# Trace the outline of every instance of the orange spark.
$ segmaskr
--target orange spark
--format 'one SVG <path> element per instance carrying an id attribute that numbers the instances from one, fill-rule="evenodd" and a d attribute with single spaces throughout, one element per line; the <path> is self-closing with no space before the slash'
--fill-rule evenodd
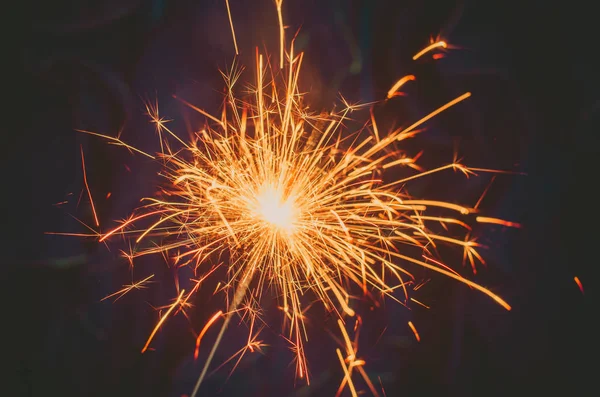
<path id="1" fill-rule="evenodd" d="M 411 321 L 408 321 L 408 324 L 414 334 L 415 337 L 418 342 L 420 342 L 420 337 L 414 325 Z"/>
<path id="2" fill-rule="evenodd" d="M 196 343 L 194 353 L 194 359 L 195 361 L 198 357 L 200 344 L 201 340 L 204 335 L 208 330 L 213 323 L 222 315 L 222 311 L 220 310 L 214 314 L 205 325 L 199 334 L 196 340 Z"/>
<path id="3" fill-rule="evenodd" d="M 474 209 L 477 209 L 483 200 L 490 188 L 494 182 L 496 178 L 496 175 L 494 175 L 484 190 L 482 194 L 474 206 Z"/>
<path id="4" fill-rule="evenodd" d="M 110 141 L 114 144 L 118 146 L 122 146 L 133 152 L 137 152 L 143 155 L 152 159 L 155 159 L 155 157 L 144 152 L 132 146 L 125 143 L 118 138 L 113 137 L 90 131 L 77 129 L 76 131 L 90 135 L 97 136 Z M 126 165 L 124 165 L 127 170 L 130 171 L 129 167 Z"/>
<path id="5" fill-rule="evenodd" d="M 155 335 L 158 330 L 162 325 L 165 321 L 168 316 L 180 302 L 185 290 L 182 289 L 179 295 L 176 300 L 169 308 L 166 312 L 159 320 L 157 324 L 151 333 L 144 346 L 141 351 L 141 353 L 144 353 L 148 348 L 148 347 Z"/>
<path id="6" fill-rule="evenodd" d="M 352 381 L 348 367 L 347 367 L 341 352 L 339 348 L 336 349 L 336 350 L 340 363 L 345 374 L 344 381 L 348 384 L 352 397 L 356 397 L 358 396 L 354 385 Z"/>
<path id="7" fill-rule="evenodd" d="M 283 70 L 285 57 L 284 58 L 285 48 L 285 33 L 283 21 L 282 10 L 282 6 L 283 0 L 275 0 L 278 18 L 279 23 L 280 39 L 280 68 Z"/>
<path id="8" fill-rule="evenodd" d="M 387 94 L 387 99 L 390 99 L 395 96 L 400 95 L 397 91 L 407 82 L 409 81 L 413 81 L 416 79 L 414 75 L 408 75 L 399 79 L 389 90 Z"/>
<path id="9" fill-rule="evenodd" d="M 574 279 L 575 282 L 579 288 L 582 294 L 584 294 L 584 290 L 583 286 L 581 282 L 577 276 L 575 276 Z"/>
<path id="10" fill-rule="evenodd" d="M 407 128 L 401 131 L 402 133 L 406 133 L 413 130 L 420 125 L 446 110 L 455 105 L 470 97 L 472 93 L 467 92 L 452 100 L 447 103 L 411 125 Z"/>
<path id="11" fill-rule="evenodd" d="M 413 56 L 412 60 L 416 60 L 428 52 L 437 48 L 447 48 L 447 43 L 444 41 L 438 41 L 436 42 L 431 44 L 426 47 Z"/>
<path id="12" fill-rule="evenodd" d="M 502 225 L 504 226 L 517 228 L 521 228 L 521 224 L 515 222 L 511 222 L 496 218 L 478 216 L 477 218 L 476 216 L 476 221 L 480 223 L 486 223 Z"/>
<path id="13" fill-rule="evenodd" d="M 411 297 L 410 300 L 428 309 L 430 309 L 430 307 L 415 299 Z"/>
<path id="14" fill-rule="evenodd" d="M 381 377 L 378 377 L 379 381 L 383 394 L 384 397 L 387 397 L 386 393 L 381 380 Z"/>
<path id="15" fill-rule="evenodd" d="M 236 55 L 240 54 L 239 53 L 236 38 L 233 21 L 232 18 L 230 9 L 229 0 L 225 0 L 228 16 L 231 30 L 232 34 L 235 51 Z"/>
<path id="16" fill-rule="evenodd" d="M 115 300 L 115 302 L 125 295 L 126 294 L 134 289 L 143 289 L 147 287 L 144 284 L 148 283 L 150 279 L 154 277 L 154 275 L 151 275 L 146 278 L 142 280 L 135 283 L 133 283 L 129 285 L 123 285 L 124 288 L 101 299 L 101 301 L 103 301 L 112 297 L 117 296 Z"/>
<path id="17" fill-rule="evenodd" d="M 84 155 L 82 146 L 80 146 L 82 163 L 83 177 L 85 187 L 89 198 L 92 211 L 96 226 L 100 227 L 99 226 L 99 221 L 96 212 L 90 189 L 88 183 L 86 173 L 85 163 L 84 159 Z"/>
<path id="18" fill-rule="evenodd" d="M 351 393 L 356 390 L 352 382 L 352 371 L 356 368 L 369 388 L 374 397 L 378 397 L 378 394 L 374 386 L 363 367 L 367 363 L 363 360 L 357 358 L 358 334 L 358 327 L 362 324 L 362 320 L 359 316 L 355 324 L 355 339 L 354 344 L 351 340 L 341 319 L 338 319 L 338 325 L 341 331 L 344 341 L 344 345 L 347 356 L 344 360 L 339 349 L 338 357 L 341 357 L 341 364 L 346 375 L 337 390 L 336 397 L 339 397 L 348 383 Z M 348 364 L 346 367 L 346 361 Z"/>

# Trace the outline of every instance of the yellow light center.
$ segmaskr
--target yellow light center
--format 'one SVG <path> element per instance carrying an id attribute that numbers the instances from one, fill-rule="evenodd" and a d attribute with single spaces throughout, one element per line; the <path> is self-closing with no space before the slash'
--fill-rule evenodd
<path id="1" fill-rule="evenodd" d="M 281 231 L 292 232 L 297 218 L 297 210 L 294 204 L 293 199 L 289 197 L 285 198 L 282 191 L 272 186 L 268 185 L 261 189 L 257 197 L 258 206 L 257 211 L 260 217 L 270 225 Z"/>

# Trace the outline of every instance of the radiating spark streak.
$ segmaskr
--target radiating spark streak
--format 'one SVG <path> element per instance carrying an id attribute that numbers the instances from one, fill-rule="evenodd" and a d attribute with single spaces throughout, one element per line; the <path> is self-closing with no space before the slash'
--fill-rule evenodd
<path id="1" fill-rule="evenodd" d="M 412 60 L 416 60 L 428 52 L 437 48 L 447 48 L 447 43 L 444 41 L 438 41 L 436 42 L 431 44 L 423 49 L 413 56 Z"/>
<path id="2" fill-rule="evenodd" d="M 99 227 L 99 222 L 95 208 L 95 207 L 90 189 L 88 184 L 85 165 L 84 154 L 82 146 L 80 146 L 81 155 L 82 163 L 83 179 L 86 190 L 90 201 L 90 205 L 92 210 L 93 215 L 96 226 Z"/>
<path id="3" fill-rule="evenodd" d="M 416 285 L 413 289 L 413 291 L 416 291 L 421 288 L 430 281 L 432 280 L 430 279 L 426 279 L 428 280 L 425 280 Z M 427 258 L 425 259 L 429 259 L 431 258 Z"/>
<path id="4" fill-rule="evenodd" d="M 173 97 L 183 103 L 187 106 L 208 118 L 213 121 L 219 124 L 220 126 L 225 127 L 225 125 L 222 120 L 220 120 L 209 113 L 193 105 L 187 101 L 175 95 L 172 95 Z"/>
<path id="5" fill-rule="evenodd" d="M 383 392 L 383 396 L 386 397 L 387 397 L 386 393 L 381 380 L 381 377 L 378 377 L 382 392 Z"/>
<path id="6" fill-rule="evenodd" d="M 434 111 L 430 113 L 402 131 L 402 133 L 406 133 L 411 131 L 422 124 L 439 114 L 451 107 L 463 101 L 471 96 L 471 92 L 467 92 L 454 99 Z"/>
<path id="7" fill-rule="evenodd" d="M 225 0 L 228 15 L 232 36 L 235 50 L 235 54 L 238 55 L 239 53 L 237 44 L 235 31 L 231 13 L 230 9 L 229 0 Z"/>
<path id="8" fill-rule="evenodd" d="M 484 172 L 498 174 L 520 175 L 527 175 L 526 173 L 522 172 L 512 171 L 502 170 L 498 170 L 485 168 L 469 167 L 469 170 L 477 172 Z"/>
<path id="9" fill-rule="evenodd" d="M 428 309 L 430 309 L 430 307 L 415 299 L 411 297 L 410 300 Z"/>
<path id="10" fill-rule="evenodd" d="M 342 333 L 344 340 L 348 356 L 350 356 L 354 355 L 352 343 L 350 340 L 349 336 L 341 319 L 338 319 L 338 325 Z"/>
<path id="11" fill-rule="evenodd" d="M 402 202 L 407 205 L 415 205 L 432 206 L 450 209 L 456 211 L 460 212 L 462 214 L 466 215 L 470 213 L 470 209 L 467 208 L 460 205 L 445 202 L 441 202 L 432 200 L 406 200 Z"/>
<path id="12" fill-rule="evenodd" d="M 379 132 L 376 121 L 374 116 L 373 109 L 373 108 L 370 109 L 371 121 L 372 125 L 375 136 L 377 142 L 380 142 Z"/>
<path id="13" fill-rule="evenodd" d="M 357 397 L 358 395 L 357 393 L 354 385 L 351 378 L 350 373 L 347 366 L 346 365 L 340 349 L 336 347 L 336 352 L 338 356 L 340 363 L 345 374 L 345 378 L 344 379 L 347 383 L 349 387 L 352 397 Z"/>
<path id="14" fill-rule="evenodd" d="M 376 390 L 372 382 L 368 376 L 362 365 L 358 365 L 360 366 L 357 366 L 357 369 L 363 378 L 364 380 L 371 392 L 374 397 L 379 397 L 379 395 Z"/>
<path id="15" fill-rule="evenodd" d="M 283 21 L 282 10 L 282 6 L 283 0 L 275 0 L 278 17 L 280 37 L 280 69 L 283 69 L 285 57 L 284 58 L 285 48 L 285 33 Z"/>
<path id="16" fill-rule="evenodd" d="M 113 137 L 85 130 L 76 129 L 76 131 L 87 134 L 100 137 L 110 141 L 120 146 L 122 146 L 128 149 L 128 150 L 136 152 L 148 157 L 152 159 L 155 159 L 155 157 L 140 150 L 132 146 L 127 144 L 118 138 Z"/>
<path id="17" fill-rule="evenodd" d="M 415 259 L 410 257 L 393 252 L 390 252 L 389 255 L 397 257 L 419 265 L 426 268 L 433 270 L 439 273 L 447 276 L 463 283 L 487 295 L 507 310 L 511 310 L 511 306 L 505 301 L 500 297 L 489 290 L 463 277 L 446 270 L 440 268 Z"/>
<path id="18" fill-rule="evenodd" d="M 136 217 L 133 217 L 127 221 L 123 223 L 118 227 L 107 233 L 102 236 L 99 240 L 101 242 L 105 241 L 108 238 L 114 234 L 122 230 L 129 225 L 143 218 L 149 217 L 156 214 L 161 213 L 168 212 L 167 208 L 162 210 L 158 210 L 151 212 L 142 214 Z"/>
<path id="19" fill-rule="evenodd" d="M 226 360 L 220 365 L 212 371 L 209 375 L 210 376 L 215 373 L 227 364 L 233 360 L 237 357 L 237 359 L 227 378 L 228 379 L 233 373 L 249 349 L 252 353 L 256 349 L 257 351 L 262 352 L 261 348 L 268 345 L 263 344 L 262 341 L 257 341 L 256 339 L 259 333 L 251 335 L 250 339 L 246 345 Z"/>
<path id="20" fill-rule="evenodd" d="M 58 232 L 44 232 L 44 234 L 49 235 L 69 236 L 74 237 L 98 237 L 99 233 L 76 233 Z"/>
<path id="21" fill-rule="evenodd" d="M 123 289 L 120 290 L 105 297 L 100 300 L 103 301 L 112 297 L 116 296 L 118 297 L 114 300 L 116 301 L 118 300 L 126 294 L 134 289 L 142 289 L 147 287 L 144 284 L 148 282 L 150 279 L 154 277 L 154 274 L 153 274 L 142 280 L 132 284 L 128 285 L 123 285 Z"/>
<path id="22" fill-rule="evenodd" d="M 189 210 L 185 210 L 179 211 L 162 218 L 151 226 L 146 229 L 136 240 L 136 243 L 138 243 L 147 235 L 154 229 L 159 225 L 167 221 L 172 218 L 191 212 L 191 210 L 187 209 Z"/>
<path id="23" fill-rule="evenodd" d="M 476 203 L 473 208 L 476 209 L 477 209 L 483 200 L 490 188 L 494 182 L 496 178 L 496 175 L 494 175 L 488 184 L 480 197 Z"/>
<path id="24" fill-rule="evenodd" d="M 417 341 L 420 342 L 420 337 L 414 325 L 411 321 L 408 321 L 408 324 L 412 331 Z"/>
<path id="25" fill-rule="evenodd" d="M 201 373 L 192 392 L 191 397 L 195 397 L 205 377 L 211 362 L 231 319 L 233 314 L 241 302 L 249 286 L 250 279 L 253 274 L 255 269 L 250 269 L 248 273 L 242 278 L 241 283 L 237 288 L 234 298 L 230 305 L 227 315 L 210 352 L 205 362 Z"/>
<path id="26" fill-rule="evenodd" d="M 584 294 L 584 289 L 582 284 L 580 280 L 576 275 L 574 278 L 574 280 L 575 282 L 579 288 L 582 294 Z"/>
<path id="27" fill-rule="evenodd" d="M 197 360 L 199 352 L 200 342 L 204 335 L 216 320 L 221 317 L 222 313 L 222 311 L 220 310 L 212 316 L 205 325 L 199 334 L 196 340 L 196 343 L 194 353 L 194 360 Z"/>
<path id="28" fill-rule="evenodd" d="M 412 218 L 422 220 L 436 221 L 442 223 L 450 223 L 457 224 L 461 226 L 467 230 L 472 230 L 472 227 L 467 224 L 466 223 L 459 220 L 453 218 L 441 217 L 430 216 L 422 215 L 414 215 L 410 217 Z"/>
<path id="29" fill-rule="evenodd" d="M 389 90 L 387 94 L 387 99 L 391 99 L 393 97 L 398 95 L 397 91 L 407 82 L 409 81 L 413 81 L 416 79 L 414 75 L 408 75 L 399 79 Z"/>
<path id="30" fill-rule="evenodd" d="M 379 396 L 373 384 L 363 368 L 365 361 L 357 358 L 358 330 L 358 328 L 362 322 L 361 318 L 358 316 L 355 326 L 355 342 L 352 343 L 342 320 L 338 318 L 338 325 L 343 337 L 347 358 L 341 362 L 343 362 L 342 367 L 344 368 L 347 375 L 342 381 L 337 391 L 336 396 L 340 396 L 348 382 L 352 391 L 353 385 L 350 384 L 352 375 L 353 369 L 356 368 L 369 388 L 374 397 L 378 397 Z M 346 368 L 345 362 L 349 362 Z"/>
<path id="31" fill-rule="evenodd" d="M 455 164 L 448 164 L 444 166 L 443 166 L 430 170 L 408 177 L 395 181 L 387 185 L 387 187 L 404 184 L 405 183 L 411 180 L 417 179 L 432 174 L 449 169 L 451 169 L 455 168 Z"/>
<path id="32" fill-rule="evenodd" d="M 454 274 L 460 277 L 460 274 L 456 271 L 442 262 L 434 259 L 425 255 L 423 255 L 423 257 L 426 261 L 430 261 L 441 267 Z M 412 289 L 416 291 L 418 288 L 414 287 L 416 288 Z"/>
<path id="33" fill-rule="evenodd" d="M 158 330 L 162 325 L 165 321 L 166 319 L 169 315 L 180 302 L 182 297 L 186 290 L 182 289 L 179 295 L 176 300 L 169 308 L 164 315 L 162 315 L 160 319 L 150 335 L 140 353 L 144 353 L 148 348 L 148 347 L 155 335 Z"/>
<path id="34" fill-rule="evenodd" d="M 478 216 L 477 218 L 476 216 L 476 221 L 480 223 L 486 223 L 502 225 L 504 226 L 517 228 L 521 228 L 521 224 L 519 223 L 507 221 L 501 219 L 488 217 Z"/>

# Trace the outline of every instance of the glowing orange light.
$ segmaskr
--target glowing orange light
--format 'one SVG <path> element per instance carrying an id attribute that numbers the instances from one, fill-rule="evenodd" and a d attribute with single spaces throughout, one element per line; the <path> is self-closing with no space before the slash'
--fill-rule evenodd
<path id="1" fill-rule="evenodd" d="M 579 288 L 582 294 L 584 294 L 584 289 L 582 284 L 580 280 L 576 275 L 574 278 L 574 280 L 575 282 Z"/>
<path id="2" fill-rule="evenodd" d="M 476 221 L 480 223 L 488 223 L 501 225 L 509 227 L 520 228 L 521 224 L 515 222 L 511 222 L 496 218 L 478 216 L 477 218 L 476 216 Z"/>
<path id="3" fill-rule="evenodd" d="M 196 343 L 194 353 L 194 359 L 196 360 L 198 357 L 199 349 L 201 340 L 204 335 L 208 330 L 213 323 L 222 315 L 222 311 L 220 310 L 212 316 L 203 328 L 199 334 L 196 340 Z"/>
<path id="4" fill-rule="evenodd" d="M 415 76 L 411 75 L 407 75 L 398 80 L 390 89 L 387 94 L 387 98 L 389 99 L 395 96 L 399 95 L 397 91 L 399 90 L 399 88 L 403 86 L 406 82 L 415 80 Z"/>
<path id="5" fill-rule="evenodd" d="M 410 320 L 408 323 L 408 324 L 414 334 L 415 337 L 418 342 L 421 340 L 419 335 L 414 325 Z"/>
<path id="6" fill-rule="evenodd" d="M 447 48 L 447 43 L 444 41 L 438 41 L 436 42 L 431 44 L 426 47 L 413 56 L 413 60 L 416 60 L 425 54 L 437 48 Z"/>

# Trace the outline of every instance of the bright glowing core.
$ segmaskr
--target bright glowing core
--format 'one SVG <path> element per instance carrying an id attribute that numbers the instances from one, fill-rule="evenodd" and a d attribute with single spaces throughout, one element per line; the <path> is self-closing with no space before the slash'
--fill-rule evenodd
<path id="1" fill-rule="evenodd" d="M 281 231 L 291 232 L 293 231 L 297 215 L 297 210 L 291 197 L 284 198 L 283 191 L 274 187 L 269 185 L 262 188 L 257 195 L 258 206 L 257 211 L 260 217 L 269 224 Z"/>

